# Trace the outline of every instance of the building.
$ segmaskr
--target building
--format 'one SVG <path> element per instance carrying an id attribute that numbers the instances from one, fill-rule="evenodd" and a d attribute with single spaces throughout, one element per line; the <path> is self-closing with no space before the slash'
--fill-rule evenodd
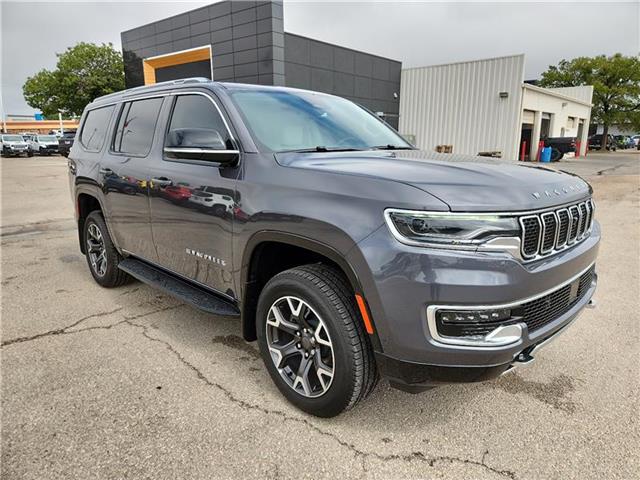
<path id="1" fill-rule="evenodd" d="M 3 133 L 22 133 L 24 132 L 45 134 L 62 129 L 65 131 L 72 130 L 76 130 L 78 126 L 78 120 L 63 120 L 62 123 L 58 120 L 14 120 L 3 120 L 1 125 Z M 19 117 L 17 116 L 12 116 L 12 118 Z"/>
<path id="2" fill-rule="evenodd" d="M 394 126 L 398 126 L 401 62 L 285 32 L 283 25 L 283 2 L 224 1 L 126 31 L 121 34 L 127 88 L 164 81 L 196 76 L 222 81 L 288 86 L 309 89 L 339 95 L 354 101 L 379 114 Z"/>
<path id="3" fill-rule="evenodd" d="M 547 137 L 575 136 L 579 143 L 579 154 L 584 155 L 588 145 L 588 128 L 590 119 L 593 88 L 589 86 L 553 89 L 541 88 L 524 82 L 525 55 L 516 55 L 504 57 L 408 69 L 402 70 L 399 131 L 422 149 L 432 150 L 440 146 L 451 146 L 454 153 L 498 155 L 506 159 L 537 159 L 540 139 Z"/>

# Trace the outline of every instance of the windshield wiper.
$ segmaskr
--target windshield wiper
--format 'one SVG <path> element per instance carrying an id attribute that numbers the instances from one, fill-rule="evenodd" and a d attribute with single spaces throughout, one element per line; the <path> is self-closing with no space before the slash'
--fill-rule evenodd
<path id="1" fill-rule="evenodd" d="M 291 152 L 298 153 L 303 153 L 324 152 L 340 152 L 359 151 L 363 150 L 359 148 L 345 147 L 333 147 L 317 146 L 315 147 L 302 149 L 288 150 L 279 153 L 287 153 Z"/>
<path id="2" fill-rule="evenodd" d="M 375 146 L 371 147 L 371 149 L 382 150 L 413 150 L 413 148 L 408 146 L 401 146 L 389 144 L 385 145 L 383 145 Z"/>

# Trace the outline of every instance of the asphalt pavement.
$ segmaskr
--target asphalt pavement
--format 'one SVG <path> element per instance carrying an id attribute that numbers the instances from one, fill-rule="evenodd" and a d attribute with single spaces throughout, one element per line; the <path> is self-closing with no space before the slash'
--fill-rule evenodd
<path id="1" fill-rule="evenodd" d="M 418 395 L 402 393 L 381 382 L 372 396 L 353 410 L 335 419 L 321 420 L 302 413 L 287 404 L 267 375 L 255 345 L 243 342 L 238 322 L 206 315 L 138 282 L 112 290 L 100 288 L 92 279 L 78 245 L 64 157 L 1 158 L 1 376 L 1 475 L 3 479 L 241 478 L 246 479 L 358 478 L 531 479 L 633 479 L 640 473 L 639 399 L 640 395 L 640 279 L 640 153 L 596 154 L 551 165 L 583 175 L 592 183 L 603 235 L 598 266 L 597 309 L 587 310 L 569 330 L 543 351 L 532 365 L 487 383 L 438 388 Z"/>

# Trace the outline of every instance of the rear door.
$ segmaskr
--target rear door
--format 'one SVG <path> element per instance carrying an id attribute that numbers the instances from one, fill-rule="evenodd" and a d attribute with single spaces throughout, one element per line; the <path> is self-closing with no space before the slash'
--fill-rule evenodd
<path id="1" fill-rule="evenodd" d="M 120 247 L 127 252 L 151 261 L 158 261 L 152 237 L 150 221 L 148 177 L 148 167 L 151 157 L 157 153 L 153 148 L 162 148 L 154 145 L 157 124 L 164 98 L 160 96 L 124 102 L 118 105 L 117 117 L 114 130 L 109 139 L 109 146 L 100 163 L 99 176 L 111 228 Z"/>
<path id="2" fill-rule="evenodd" d="M 239 167 L 222 167 L 214 161 L 205 159 L 191 160 L 177 157 L 171 153 L 180 143 L 180 139 L 190 135 L 197 140 L 199 132 L 210 132 L 214 130 L 219 133 L 222 149 L 235 150 L 236 144 L 227 121 L 213 96 L 208 93 L 198 92 L 175 93 L 168 108 L 166 127 L 164 133 L 164 151 L 153 158 L 150 165 L 151 217 L 153 235 L 160 265 L 230 297 L 234 297 L 232 269 L 232 225 L 236 178 L 239 171 Z M 194 151 L 207 146 L 189 143 Z"/>

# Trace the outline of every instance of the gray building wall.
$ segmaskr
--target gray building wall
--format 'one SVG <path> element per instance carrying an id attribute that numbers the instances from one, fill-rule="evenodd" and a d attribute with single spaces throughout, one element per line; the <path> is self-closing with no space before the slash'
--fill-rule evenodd
<path id="1" fill-rule="evenodd" d="M 339 95 L 361 104 L 373 111 L 388 114 L 384 119 L 397 128 L 398 122 L 401 69 L 401 62 L 369 54 L 289 33 L 285 33 L 285 47 L 284 54 L 285 82 L 287 86 L 313 90 Z"/>
<path id="2" fill-rule="evenodd" d="M 400 62 L 284 32 L 283 27 L 283 5 L 281 0 L 271 1 L 225 1 L 123 32 L 121 36 L 127 88 L 144 85 L 142 59 L 193 48 L 211 45 L 213 80 L 270 85 L 283 85 L 339 95 L 359 103 L 375 112 L 384 112 L 386 120 L 397 129 L 398 124 L 401 66 Z M 163 73 L 163 78 L 172 72 L 179 78 L 196 69 L 196 65 L 171 67 Z"/>
<path id="3" fill-rule="evenodd" d="M 229 81 L 270 85 L 284 85 L 284 51 L 283 6 L 281 1 L 225 1 L 123 32 L 121 36 L 125 66 L 125 78 L 127 88 L 144 85 L 142 59 L 208 45 L 212 45 L 213 78 L 217 81 Z"/>

